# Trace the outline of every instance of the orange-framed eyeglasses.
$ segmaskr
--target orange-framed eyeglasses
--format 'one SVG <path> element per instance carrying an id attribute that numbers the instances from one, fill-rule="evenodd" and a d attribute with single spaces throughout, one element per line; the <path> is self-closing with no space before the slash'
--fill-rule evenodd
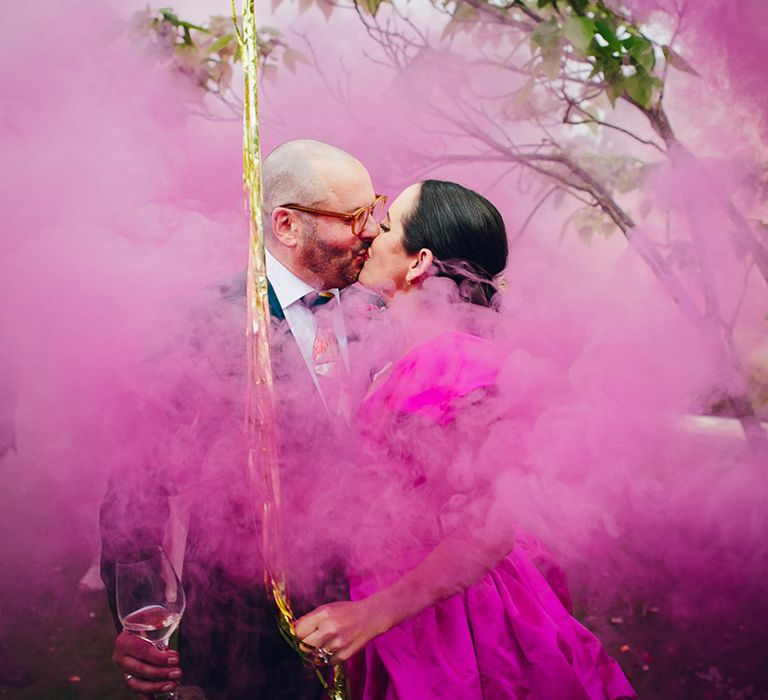
<path id="1" fill-rule="evenodd" d="M 384 195 L 376 195 L 376 198 L 372 204 L 361 207 L 353 212 L 338 212 L 308 207 L 296 204 L 290 204 L 280 205 L 284 208 L 321 216 L 325 216 L 339 219 L 350 224 L 352 234 L 359 238 L 365 230 L 370 216 L 379 226 L 385 215 L 387 197 Z"/>

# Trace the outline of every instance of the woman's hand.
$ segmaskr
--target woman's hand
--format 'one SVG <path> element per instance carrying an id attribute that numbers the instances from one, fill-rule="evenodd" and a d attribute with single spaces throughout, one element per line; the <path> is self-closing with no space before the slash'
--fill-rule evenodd
<path id="1" fill-rule="evenodd" d="M 440 601 L 462 592 L 479 580 L 513 548 L 514 541 L 511 531 L 504 530 L 498 533 L 482 531 L 471 536 L 450 536 L 437 545 L 420 563 L 395 582 L 370 596 L 355 602 L 338 602 L 322 605 L 298 620 L 295 625 L 296 635 L 303 644 L 319 652 L 316 657 L 325 663 L 340 664 L 347 660 L 374 638 Z"/>
<path id="2" fill-rule="evenodd" d="M 345 662 L 372 639 L 386 631 L 392 625 L 387 622 L 387 611 L 372 598 L 368 598 L 358 601 L 343 601 L 322 605 L 298 620 L 295 625 L 296 634 L 303 644 L 318 649 L 325 649 L 333 655 L 329 663 L 338 664 Z"/>

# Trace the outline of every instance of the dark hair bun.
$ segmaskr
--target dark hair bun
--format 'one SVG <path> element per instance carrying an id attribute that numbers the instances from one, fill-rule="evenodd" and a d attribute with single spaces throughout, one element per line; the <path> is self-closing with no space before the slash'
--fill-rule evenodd
<path id="1" fill-rule="evenodd" d="M 435 268 L 438 275 L 448 277 L 455 281 L 463 298 L 471 302 L 489 306 L 496 289 L 493 278 L 506 268 L 508 253 L 508 243 L 503 219 L 494 205 L 483 196 L 454 182 L 435 180 L 427 180 L 421 183 L 419 198 L 413 210 L 404 220 L 404 247 L 411 255 L 423 248 L 431 249 L 436 261 Z"/>

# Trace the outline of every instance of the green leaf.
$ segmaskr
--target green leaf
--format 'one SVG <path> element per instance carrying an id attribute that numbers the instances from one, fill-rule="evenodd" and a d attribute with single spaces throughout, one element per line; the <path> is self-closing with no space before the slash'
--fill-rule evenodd
<path id="1" fill-rule="evenodd" d="M 615 107 L 617 99 L 623 95 L 625 90 L 623 75 L 619 74 L 616 77 L 609 81 L 606 90 L 606 94 L 610 102 L 612 107 Z"/>
<path id="2" fill-rule="evenodd" d="M 599 60 L 596 60 L 593 65 L 592 69 L 587 79 L 590 80 L 597 75 L 603 71 L 603 62 Z"/>
<path id="3" fill-rule="evenodd" d="M 578 233 L 579 237 L 583 243 L 589 247 L 591 246 L 594 230 L 591 226 L 585 226 L 578 227 Z"/>
<path id="4" fill-rule="evenodd" d="M 381 6 L 385 0 L 364 0 L 361 4 L 364 9 L 366 9 L 371 16 L 375 16 Z"/>
<path id="5" fill-rule="evenodd" d="M 541 72 L 549 79 L 555 79 L 560 73 L 560 64 L 562 53 L 563 43 L 563 39 L 558 22 L 554 19 L 550 19 L 539 23 L 533 33 L 531 38 L 533 46 L 540 46 L 542 61 L 539 65 Z"/>
<path id="6" fill-rule="evenodd" d="M 625 78 L 624 85 L 627 95 L 634 101 L 644 108 L 649 109 L 651 105 L 653 89 L 653 85 L 650 77 L 643 69 L 639 68 L 635 74 Z"/>
<path id="7" fill-rule="evenodd" d="M 510 119 L 516 119 L 520 117 L 523 109 L 528 102 L 533 90 L 535 84 L 533 78 L 531 78 L 523 84 L 521 88 L 516 91 L 507 99 L 501 105 L 504 117 Z"/>
<path id="8" fill-rule="evenodd" d="M 612 221 L 599 208 L 591 207 L 586 207 L 576 211 L 570 218 L 570 222 L 574 227 L 583 243 L 589 246 L 593 241 L 596 235 L 606 238 L 612 234 L 615 228 Z"/>
<path id="9" fill-rule="evenodd" d="M 188 29 L 193 29 L 207 33 L 210 31 L 204 27 L 188 22 L 179 19 L 177 15 L 173 12 L 171 8 L 160 8 L 157 12 L 163 16 L 163 18 L 174 26 L 185 28 L 185 33 L 188 34 Z"/>
<path id="10" fill-rule="evenodd" d="M 642 161 L 634 157 L 618 155 L 605 155 L 587 152 L 576 156 L 578 164 L 609 189 L 624 193 L 637 189 L 640 183 L 646 164 Z M 605 220 L 602 214 L 598 214 L 593 208 L 583 210 L 587 217 L 589 211 L 594 218 L 590 221 L 584 220 L 580 223 L 588 223 L 599 232 L 604 229 Z"/>
<path id="11" fill-rule="evenodd" d="M 451 19 L 444 29 L 441 38 L 444 39 L 455 34 L 460 31 L 466 31 L 474 28 L 474 22 L 477 18 L 478 14 L 476 9 L 467 3 L 459 2 L 454 11 Z"/>
<path id="12" fill-rule="evenodd" d="M 478 12 L 476 8 L 469 4 L 461 1 L 457 6 L 453 14 L 454 19 L 462 21 L 471 21 L 477 19 L 478 15 Z"/>
<path id="13" fill-rule="evenodd" d="M 514 103 L 515 110 L 518 111 L 527 103 L 532 93 L 534 86 L 534 81 L 531 77 L 515 94 Z"/>
<path id="14" fill-rule="evenodd" d="M 669 65 L 679 70 L 693 75 L 700 78 L 702 76 L 684 59 L 669 46 L 663 46 L 662 50 Z"/>
<path id="15" fill-rule="evenodd" d="M 198 31 L 206 33 L 210 33 L 210 30 L 202 26 L 191 23 L 185 21 L 181 21 L 180 24 L 182 26 L 186 29 L 194 29 Z"/>
<path id="16" fill-rule="evenodd" d="M 158 11 L 159 14 L 163 16 L 164 20 L 169 22 L 175 26 L 179 26 L 180 22 L 177 16 L 172 10 L 171 8 L 160 8 Z"/>
<path id="17" fill-rule="evenodd" d="M 594 22 L 596 30 L 605 40 L 608 44 L 608 47 L 612 53 L 615 52 L 621 54 L 623 50 L 623 48 L 616 36 L 613 30 L 607 22 L 601 19 L 595 19 Z"/>
<path id="18" fill-rule="evenodd" d="M 235 35 L 231 33 L 221 37 L 211 44 L 211 45 L 208 49 L 208 53 L 215 53 L 219 51 L 226 46 L 235 39 Z"/>
<path id="19" fill-rule="evenodd" d="M 543 48 L 557 41 L 560 36 L 560 28 L 556 19 L 551 19 L 539 23 L 534 30 L 531 37 L 533 44 Z"/>
<path id="20" fill-rule="evenodd" d="M 288 48 L 283 52 L 282 59 L 287 68 L 291 73 L 295 73 L 296 63 L 300 63 L 309 64 L 309 62 L 303 54 L 297 50 Z"/>
<path id="21" fill-rule="evenodd" d="M 595 26 L 593 21 L 589 18 L 583 17 L 570 16 L 565 21 L 562 32 L 567 41 L 573 46 L 575 50 L 582 54 L 586 54 L 587 50 L 591 43 L 595 32 Z"/>
<path id="22" fill-rule="evenodd" d="M 561 44 L 557 44 L 549 47 L 545 50 L 541 52 L 541 71 L 543 75 L 551 80 L 555 80 L 560 74 L 560 60 L 563 54 L 563 48 Z"/>
<path id="23" fill-rule="evenodd" d="M 576 14 L 580 16 L 584 14 L 589 3 L 589 0 L 568 0 L 570 5 Z"/>
<path id="24" fill-rule="evenodd" d="M 650 72 L 655 67 L 655 58 L 654 49 L 652 43 L 642 37 L 634 35 L 622 41 L 636 65 L 642 66 L 645 70 Z"/>
<path id="25" fill-rule="evenodd" d="M 621 64 L 613 58 L 606 58 L 598 55 L 597 60 L 597 65 L 599 65 L 605 81 L 609 83 L 615 80 L 623 80 L 623 75 L 621 71 Z"/>
<path id="26" fill-rule="evenodd" d="M 318 0 L 317 3 L 318 6 L 327 20 L 330 18 L 336 5 L 330 0 Z"/>

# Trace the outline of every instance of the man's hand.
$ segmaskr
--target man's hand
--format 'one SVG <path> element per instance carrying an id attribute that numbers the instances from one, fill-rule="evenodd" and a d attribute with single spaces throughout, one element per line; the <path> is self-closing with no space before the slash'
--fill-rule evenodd
<path id="1" fill-rule="evenodd" d="M 155 646 L 133 634 L 123 631 L 117 637 L 112 659 L 120 668 L 128 686 L 134 692 L 145 695 L 151 695 L 155 693 L 168 692 L 174 689 L 182 674 L 179 664 L 179 656 L 175 650 L 160 651 Z"/>
<path id="2" fill-rule="evenodd" d="M 343 663 L 363 647 L 372 639 L 386 631 L 391 625 L 387 622 L 389 615 L 372 597 L 352 602 L 336 602 L 320 606 L 297 621 L 295 627 L 296 634 L 303 644 L 318 650 L 322 649 L 333 654 L 330 663 L 335 664 Z"/>

